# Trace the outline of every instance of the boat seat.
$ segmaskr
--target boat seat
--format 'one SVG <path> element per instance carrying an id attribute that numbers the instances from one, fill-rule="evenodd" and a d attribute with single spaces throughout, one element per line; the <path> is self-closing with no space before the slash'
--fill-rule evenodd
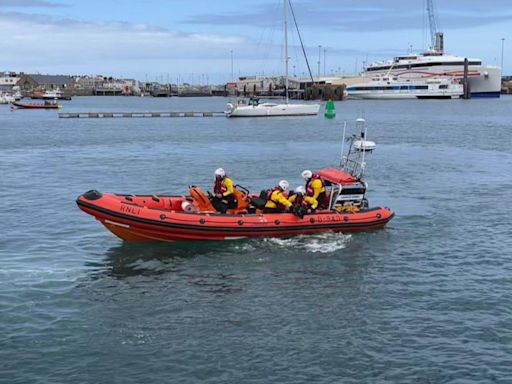
<path id="1" fill-rule="evenodd" d="M 190 186 L 189 189 L 190 196 L 194 199 L 194 201 L 197 206 L 199 212 L 214 212 L 216 211 L 212 204 L 211 203 L 208 197 L 203 191 L 201 188 L 194 186 Z"/>
<path id="2" fill-rule="evenodd" d="M 234 188 L 234 195 L 237 202 L 237 207 L 233 209 L 229 209 L 228 208 L 227 213 L 232 214 L 236 214 L 247 213 L 250 203 L 247 193 L 244 192 L 236 188 Z"/>

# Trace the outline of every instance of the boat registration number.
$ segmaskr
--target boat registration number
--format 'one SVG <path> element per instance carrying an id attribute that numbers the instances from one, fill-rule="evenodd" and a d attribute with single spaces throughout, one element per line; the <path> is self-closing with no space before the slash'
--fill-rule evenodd
<path id="1" fill-rule="evenodd" d="M 320 223 L 325 222 L 337 222 L 342 221 L 342 217 L 338 215 L 331 215 L 327 216 L 320 216 L 316 218 L 316 221 Z"/>

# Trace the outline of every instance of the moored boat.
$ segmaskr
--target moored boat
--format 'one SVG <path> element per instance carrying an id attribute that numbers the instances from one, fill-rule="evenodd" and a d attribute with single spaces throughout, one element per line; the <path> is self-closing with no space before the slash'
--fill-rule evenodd
<path id="1" fill-rule="evenodd" d="M 57 109 L 62 108 L 62 105 L 60 105 L 54 102 L 50 102 L 46 101 L 43 103 L 24 103 L 18 102 L 14 101 L 16 102 L 12 102 L 12 105 L 20 109 Z"/>
<path id="2" fill-rule="evenodd" d="M 267 102 L 263 103 L 259 103 L 257 99 L 251 99 L 248 104 L 238 102 L 234 103 L 228 103 L 227 108 L 224 113 L 228 117 L 264 117 L 287 116 L 297 116 L 318 115 L 320 108 L 320 104 L 294 103 L 289 103 L 289 78 L 288 74 L 289 70 L 288 43 L 288 7 L 291 5 L 288 0 L 283 0 L 284 10 L 284 25 L 285 47 L 285 73 L 284 77 L 285 99 L 285 103 L 273 103 Z"/>
<path id="3" fill-rule="evenodd" d="M 430 79 L 402 79 L 395 77 L 384 76 L 386 77 L 377 77 L 366 83 L 356 84 L 350 85 L 347 89 L 349 98 L 356 99 L 380 99 L 384 100 L 389 99 L 453 99 L 460 98 L 463 94 L 463 87 L 461 83 L 455 80 L 446 78 Z"/>
<path id="4" fill-rule="evenodd" d="M 502 68 L 497 66 L 484 65 L 481 59 L 448 54 L 444 53 L 444 33 L 437 30 L 436 14 L 432 0 L 426 0 L 426 6 L 428 15 L 431 39 L 431 45 L 430 49 L 422 53 L 398 56 L 391 60 L 375 62 L 367 66 L 362 73 L 363 77 L 373 77 L 377 75 L 389 75 L 403 79 L 424 79 L 433 78 L 464 79 L 464 67 L 467 62 L 467 73 L 469 89 L 471 97 L 480 97 L 485 98 L 500 97 L 500 91 L 502 72 Z"/>
<path id="5" fill-rule="evenodd" d="M 8 93 L 3 93 L 1 94 L 0 95 L 0 104 L 7 104 L 11 103 L 15 101 L 15 97 L 12 95 Z"/>
<path id="6" fill-rule="evenodd" d="M 239 104 L 228 103 L 225 113 L 226 117 L 260 117 L 283 116 L 298 116 L 317 115 L 320 108 L 320 104 L 301 104 L 287 103 L 289 102 L 279 104 L 270 102 L 260 103 L 255 99 L 253 99 L 247 104 L 237 103 Z"/>

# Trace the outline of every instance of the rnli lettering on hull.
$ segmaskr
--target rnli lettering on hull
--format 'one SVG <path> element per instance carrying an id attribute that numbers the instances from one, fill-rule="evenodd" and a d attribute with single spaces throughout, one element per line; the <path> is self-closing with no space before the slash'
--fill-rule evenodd
<path id="1" fill-rule="evenodd" d="M 121 204 L 120 209 L 121 212 L 134 215 L 139 215 L 140 213 L 140 208 L 124 204 Z"/>

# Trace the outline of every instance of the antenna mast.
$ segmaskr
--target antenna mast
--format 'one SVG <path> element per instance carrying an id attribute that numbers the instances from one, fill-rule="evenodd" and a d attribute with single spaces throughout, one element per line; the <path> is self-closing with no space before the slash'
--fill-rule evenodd
<path id="1" fill-rule="evenodd" d="M 285 87 L 286 103 L 287 105 L 289 100 L 288 85 L 289 87 L 288 78 L 288 68 L 289 64 L 288 49 L 288 0 L 284 0 L 284 27 L 285 49 Z"/>

